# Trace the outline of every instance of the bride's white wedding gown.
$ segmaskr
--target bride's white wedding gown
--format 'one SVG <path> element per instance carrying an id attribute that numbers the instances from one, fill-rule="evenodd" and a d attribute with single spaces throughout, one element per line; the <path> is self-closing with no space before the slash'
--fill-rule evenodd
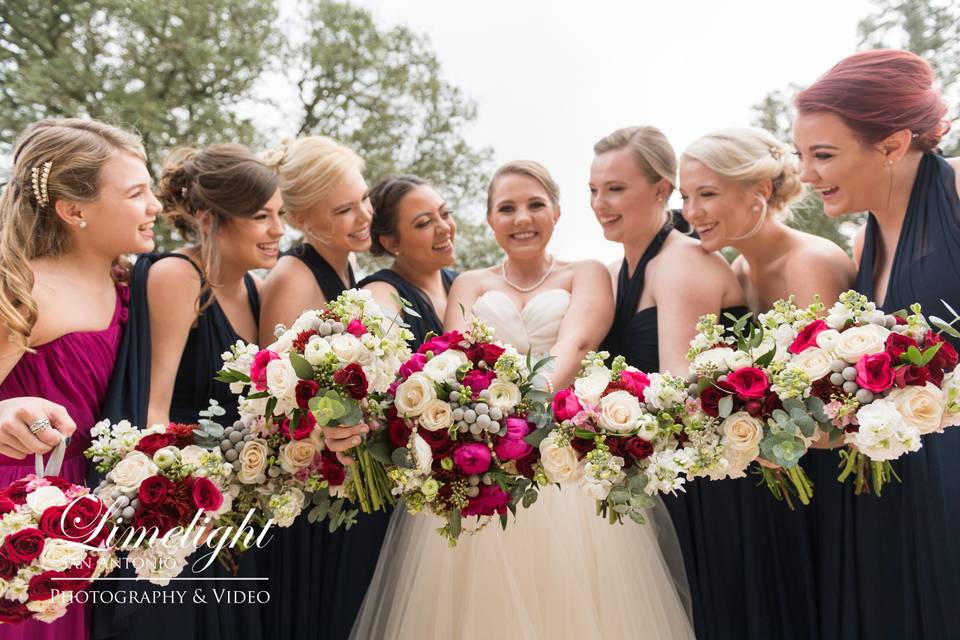
<path id="1" fill-rule="evenodd" d="M 375 574 L 351 636 L 358 639 L 543 639 L 628 638 L 660 639 L 693 638 L 688 596 L 679 549 L 667 512 L 660 503 L 646 525 L 611 525 L 596 514 L 595 503 L 574 486 L 547 486 L 530 509 L 521 509 L 504 532 L 496 518 L 475 535 L 462 534 L 454 549 L 436 532 L 441 522 L 428 514 L 410 516 L 400 504 L 393 516 Z M 534 296 L 522 311 L 501 291 L 488 291 L 475 302 L 472 311 L 494 329 L 496 339 L 512 344 L 520 351 L 547 354 L 555 342 L 572 297 L 565 289 L 551 289 Z M 474 519 L 464 520 L 464 530 L 472 527 Z"/>

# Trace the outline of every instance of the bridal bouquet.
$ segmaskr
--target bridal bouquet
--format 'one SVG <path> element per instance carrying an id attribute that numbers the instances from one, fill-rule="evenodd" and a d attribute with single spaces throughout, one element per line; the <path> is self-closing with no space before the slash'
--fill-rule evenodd
<path id="1" fill-rule="evenodd" d="M 533 364 L 514 349 L 494 342 L 492 331 L 476 319 L 466 334 L 455 331 L 430 339 L 400 367 L 398 381 L 392 386 L 393 402 L 386 415 L 388 444 L 394 467 L 389 471 L 394 493 L 403 499 L 412 514 L 426 510 L 445 520 L 439 532 L 454 546 L 461 532 L 462 517 L 498 515 L 505 528 L 508 511 L 515 514 L 518 503 L 528 508 L 537 498 L 537 450 L 533 444 L 549 430 L 545 393 L 535 390 L 532 379 L 548 360 Z"/>
<path id="2" fill-rule="evenodd" d="M 95 440 L 84 453 L 96 463 L 96 468 L 107 476 L 93 492 L 108 508 L 112 543 L 127 552 L 127 562 L 134 566 L 138 577 L 162 586 L 183 571 L 189 555 L 195 551 L 207 525 L 234 524 L 233 499 L 237 492 L 232 486 L 234 470 L 229 457 L 225 457 L 221 449 L 222 428 L 208 419 L 198 424 L 169 424 L 140 429 L 125 421 L 112 425 L 107 421 L 100 422 L 90 431 Z M 214 403 L 207 413 L 211 416 L 224 411 Z"/>
<path id="3" fill-rule="evenodd" d="M 932 329 L 918 305 L 913 305 L 909 313 L 885 314 L 864 296 L 853 291 L 845 292 L 824 317 L 812 319 L 800 328 L 790 348 L 794 365 L 802 370 L 810 382 L 810 395 L 825 403 L 824 412 L 836 438 L 842 437 L 847 449 L 841 452 L 845 465 L 839 479 L 844 482 L 851 474 L 855 476 L 857 494 L 871 490 L 880 496 L 883 484 L 896 477 L 890 461 L 921 448 L 921 437 L 960 423 L 960 384 L 956 372 L 958 357 L 954 348 Z M 943 332 L 960 337 L 951 325 L 937 318 L 930 318 Z"/>
<path id="4" fill-rule="evenodd" d="M 357 503 L 364 513 L 386 509 L 393 501 L 383 461 L 376 459 L 365 441 L 350 452 L 356 463 L 345 469 L 324 447 L 321 427 L 367 423 L 376 428 L 383 419 L 384 398 L 402 362 L 410 357 L 409 331 L 387 319 L 368 291 L 349 289 L 328 304 L 327 309 L 305 311 L 288 330 L 278 326 L 277 341 L 263 349 L 240 342 L 224 355 L 224 366 L 217 379 L 229 383 L 234 393 L 243 394 L 240 404 L 243 425 L 235 425 L 245 442 L 239 451 L 240 482 L 257 487 L 266 509 L 282 525 L 289 524 L 306 503 L 314 505 L 308 516 L 312 522 L 329 517 L 331 531 L 341 524 L 351 525 L 355 511 L 344 510 L 344 499 Z"/>
<path id="5" fill-rule="evenodd" d="M 112 569 L 115 558 L 107 540 L 109 533 L 102 522 L 107 512 L 106 506 L 85 487 L 75 485 L 57 476 L 29 475 L 0 490 L 0 612 L 0 623 L 14 623 L 29 619 L 49 623 L 64 615 L 74 593 L 84 590 L 97 578 Z"/>

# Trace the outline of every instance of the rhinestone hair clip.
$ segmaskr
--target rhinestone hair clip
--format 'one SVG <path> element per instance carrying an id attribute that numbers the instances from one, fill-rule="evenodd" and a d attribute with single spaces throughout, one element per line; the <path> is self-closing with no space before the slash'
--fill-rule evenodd
<path id="1" fill-rule="evenodd" d="M 52 161 L 46 161 L 39 165 L 33 167 L 31 171 L 32 179 L 32 187 L 34 195 L 39 206 L 45 206 L 49 203 L 48 184 L 48 180 L 52 165 Z"/>

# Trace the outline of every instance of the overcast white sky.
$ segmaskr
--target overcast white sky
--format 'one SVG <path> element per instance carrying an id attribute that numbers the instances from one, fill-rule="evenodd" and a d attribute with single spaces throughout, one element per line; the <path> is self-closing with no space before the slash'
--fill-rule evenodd
<path id="1" fill-rule="evenodd" d="M 429 36 L 442 64 L 445 76 L 477 101 L 480 115 L 467 136 L 472 143 L 493 147 L 497 164 L 524 157 L 546 164 L 561 187 L 563 213 L 551 245 L 552 252 L 565 259 L 598 258 L 608 262 L 621 254 L 618 246 L 605 241 L 589 207 L 587 183 L 594 141 L 618 127 L 649 123 L 665 131 L 678 153 L 697 137 L 716 128 L 750 124 L 750 108 L 768 92 L 793 83 L 807 84 L 857 47 L 856 25 L 872 8 L 867 0 L 746 0 L 742 1 L 678 0 L 667 2 L 587 0 L 482 0 L 356 0 L 371 10 L 382 25 L 405 24 Z"/>

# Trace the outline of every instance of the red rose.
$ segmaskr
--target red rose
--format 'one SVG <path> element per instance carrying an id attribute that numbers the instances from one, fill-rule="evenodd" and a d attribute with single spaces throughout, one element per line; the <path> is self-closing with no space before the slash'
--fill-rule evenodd
<path id="1" fill-rule="evenodd" d="M 133 521 L 133 526 L 145 532 L 148 537 L 152 535 L 155 529 L 158 537 L 162 536 L 176 524 L 176 520 L 168 513 L 155 508 L 142 508 L 136 512 Z"/>
<path id="2" fill-rule="evenodd" d="M 412 430 L 403 419 L 399 417 L 395 407 L 391 406 L 386 413 L 388 432 L 390 440 L 394 447 L 400 448 L 407 446 Z"/>
<path id="3" fill-rule="evenodd" d="M 932 366 L 932 364 L 928 364 L 927 369 L 928 373 L 930 376 L 930 381 L 934 383 L 937 387 L 942 387 L 944 376 L 944 371 L 937 367 Z"/>
<path id="4" fill-rule="evenodd" d="M 813 382 L 811 386 L 811 394 L 827 403 L 831 401 L 833 395 L 842 393 L 842 386 L 834 385 L 830 382 L 829 376 L 825 377 Z"/>
<path id="5" fill-rule="evenodd" d="M 139 451 L 151 457 L 159 450 L 165 447 L 175 445 L 177 438 L 174 434 L 168 433 L 156 433 L 144 436 L 136 445 L 135 450 Z"/>
<path id="6" fill-rule="evenodd" d="M 295 396 L 297 405 L 302 409 L 306 409 L 310 400 L 315 396 L 319 389 L 319 384 L 313 380 L 299 380 L 295 389 Z"/>
<path id="7" fill-rule="evenodd" d="M 0 598 L 0 623 L 13 624 L 27 619 L 32 616 L 32 612 L 27 608 L 25 604 L 17 601 L 4 598 Z"/>
<path id="8" fill-rule="evenodd" d="M 70 581 L 63 581 L 64 573 L 57 571 L 45 571 L 31 578 L 28 587 L 28 594 L 31 600 L 47 600 L 53 597 L 53 590 L 59 590 L 70 589 Z"/>
<path id="9" fill-rule="evenodd" d="M 901 355 L 907 351 L 911 346 L 918 347 L 917 342 L 911 338 L 902 334 L 892 332 L 889 333 L 885 342 L 885 350 L 891 357 L 893 363 L 899 363 Z"/>
<path id="10" fill-rule="evenodd" d="M 558 422 L 571 419 L 582 411 L 582 407 L 572 388 L 565 388 L 556 393 L 552 405 L 555 418 Z"/>
<path id="11" fill-rule="evenodd" d="M 1 548 L 0 551 L 0 578 L 7 581 L 12 580 L 16 575 L 19 568 L 17 563 L 13 562 Z"/>
<path id="12" fill-rule="evenodd" d="M 89 579 L 95 573 L 98 560 L 98 555 L 92 552 L 88 552 L 84 560 L 78 564 L 67 569 L 64 573 L 66 577 L 73 578 L 85 578 Z"/>
<path id="13" fill-rule="evenodd" d="M 3 492 L 7 497 L 17 505 L 21 505 L 25 504 L 26 496 L 28 492 L 27 487 L 30 481 L 24 479 L 20 479 L 10 484 Z"/>
<path id="14" fill-rule="evenodd" d="M 400 378 L 404 380 L 408 378 L 414 373 L 422 371 L 423 368 L 427 360 L 426 355 L 422 353 L 416 353 L 411 356 L 412 357 L 400 366 L 399 373 Z"/>
<path id="15" fill-rule="evenodd" d="M 571 439 L 571 445 L 573 449 L 579 453 L 581 458 L 587 453 L 594 450 L 596 447 L 595 441 L 591 438 L 575 437 Z M 611 441 L 615 439 L 611 437 Z"/>
<path id="16" fill-rule="evenodd" d="M 801 353 L 806 349 L 810 347 L 817 347 L 816 337 L 820 333 L 831 328 L 822 320 L 816 320 L 807 325 L 800 331 L 788 350 L 792 354 L 797 355 Z"/>
<path id="17" fill-rule="evenodd" d="M 620 380 L 631 394 L 643 401 L 643 390 L 649 386 L 649 377 L 644 373 L 639 371 L 625 370 L 620 372 Z"/>
<path id="18" fill-rule="evenodd" d="M 221 507 L 224 499 L 222 494 L 215 484 L 209 478 L 203 477 L 198 477 L 194 482 L 192 488 L 193 501 L 197 508 L 206 511 L 215 511 Z"/>
<path id="19" fill-rule="evenodd" d="M 348 393 L 355 399 L 359 400 L 365 398 L 367 394 L 367 380 L 361 366 L 356 363 L 351 363 L 336 372 L 333 377 L 334 382 L 345 387 Z"/>
<path id="20" fill-rule="evenodd" d="M 478 358 L 486 363 L 488 366 L 493 367 L 497 361 L 505 351 L 505 349 L 495 344 L 487 343 L 482 343 L 476 346 Z"/>
<path id="21" fill-rule="evenodd" d="M 309 411 L 301 411 L 294 414 L 299 416 L 299 421 L 294 429 L 292 419 L 285 417 L 281 420 L 280 432 L 291 440 L 301 440 L 310 436 L 316 424 L 316 417 Z"/>
<path id="22" fill-rule="evenodd" d="M 430 447 L 436 458 L 448 457 L 452 452 L 455 444 L 451 439 L 447 430 L 443 429 L 432 431 L 422 429 L 417 432 Z"/>
<path id="23" fill-rule="evenodd" d="M 100 499 L 88 495 L 76 500 L 70 504 L 63 507 L 52 507 L 47 509 L 41 517 L 41 529 L 46 535 L 50 535 L 44 527 L 44 519 L 52 509 L 57 509 L 51 514 L 51 518 L 59 518 L 52 525 L 58 530 L 58 534 L 51 536 L 80 541 L 96 546 L 105 541 L 110 532 L 109 524 L 101 522 L 108 513 L 107 508 Z"/>
<path id="24" fill-rule="evenodd" d="M 770 393 L 764 400 L 761 410 L 761 414 L 767 416 L 772 415 L 773 411 L 784 408 L 781 400 L 778 395 L 774 393 Z"/>
<path id="25" fill-rule="evenodd" d="M 713 417 L 719 417 L 719 403 L 721 399 L 729 395 L 715 386 L 711 385 L 706 387 L 701 391 L 699 396 L 701 407 L 706 414 Z"/>
<path id="26" fill-rule="evenodd" d="M 893 368 L 890 354 L 886 352 L 862 356 L 855 366 L 857 373 L 856 381 L 857 385 L 874 393 L 880 393 L 887 390 L 894 384 L 895 372 Z"/>
<path id="27" fill-rule="evenodd" d="M 539 451 L 531 447 L 531 452 L 526 456 L 516 461 L 516 467 L 518 472 L 523 476 L 527 478 L 533 479 L 536 472 L 536 466 L 539 461 Z"/>
<path id="28" fill-rule="evenodd" d="M 300 331 L 292 342 L 292 346 L 300 353 L 303 353 L 310 338 L 314 335 L 318 335 L 318 331 L 311 329 Z"/>
<path id="29" fill-rule="evenodd" d="M 250 372 L 250 378 L 256 390 L 261 391 L 266 390 L 267 386 L 266 381 L 266 369 L 270 361 L 281 358 L 278 354 L 269 350 L 261 350 L 255 355 Z"/>
<path id="30" fill-rule="evenodd" d="M 633 463 L 633 459 L 628 453 L 626 445 L 628 438 L 615 436 L 608 436 L 605 442 L 611 454 L 623 458 L 625 462 L 625 467 L 630 467 Z"/>
<path id="31" fill-rule="evenodd" d="M 2 548 L 7 557 L 16 564 L 24 565 L 31 562 L 39 556 L 43 549 L 45 538 L 43 532 L 36 528 L 32 527 L 19 530 L 7 536 Z"/>
<path id="32" fill-rule="evenodd" d="M 75 486 L 70 482 L 61 477 L 57 476 L 45 476 L 44 479 L 52 485 L 58 488 L 62 491 L 67 492 Z"/>
<path id="33" fill-rule="evenodd" d="M 343 484 L 345 477 L 345 470 L 342 464 L 337 460 L 336 455 L 328 450 L 324 450 L 321 454 L 321 463 L 320 472 L 323 478 L 328 482 L 331 487 L 336 487 Z"/>
<path id="34" fill-rule="evenodd" d="M 38 522 L 38 527 L 46 537 L 51 538 L 72 539 L 65 529 L 63 515 L 67 508 L 66 505 L 47 507 L 49 508 L 45 509 Z"/>
<path id="35" fill-rule="evenodd" d="M 2 515 L 14 511 L 16 508 L 16 504 L 9 498 L 5 496 L 0 496 L 0 515 Z"/>
<path id="36" fill-rule="evenodd" d="M 464 339 L 463 334 L 458 331 L 451 331 L 439 336 L 436 336 L 422 343 L 417 352 L 425 354 L 432 351 L 435 356 L 451 348 L 455 348 L 461 351 L 460 344 Z"/>
<path id="37" fill-rule="evenodd" d="M 162 504 L 173 487 L 173 483 L 166 477 L 158 474 L 147 478 L 141 484 L 138 491 L 138 497 L 141 503 L 147 506 Z"/>
<path id="38" fill-rule="evenodd" d="M 464 377 L 462 381 L 463 385 L 470 388 L 475 395 L 488 388 L 497 375 L 494 370 L 481 370 L 475 369 L 468 372 Z"/>
<path id="39" fill-rule="evenodd" d="M 958 363 L 958 354 L 952 344 L 944 340 L 942 336 L 929 330 L 925 338 L 925 343 L 928 347 L 937 344 L 942 345 L 929 364 L 933 368 L 937 368 L 941 369 L 945 372 L 950 372 L 954 370 Z"/>
<path id="40" fill-rule="evenodd" d="M 467 516 L 476 515 L 489 516 L 506 513 L 509 495 L 495 484 L 493 485 L 481 485 L 478 496 L 469 500 L 467 507 L 462 510 L 462 515 Z"/>
<path id="41" fill-rule="evenodd" d="M 895 383 L 897 387 L 902 388 L 906 386 L 923 386 L 933 378 L 928 368 L 911 365 L 907 365 L 896 368 L 895 373 Z"/>
<path id="42" fill-rule="evenodd" d="M 769 387 L 769 381 L 765 373 L 761 369 L 753 367 L 744 367 L 730 373 L 727 378 L 727 382 L 738 396 L 744 400 L 758 399 L 763 398 Z"/>
<path id="43" fill-rule="evenodd" d="M 653 446 L 650 442 L 639 437 L 628 438 L 625 444 L 626 450 L 633 459 L 638 461 L 643 460 L 652 455 L 654 450 Z"/>

